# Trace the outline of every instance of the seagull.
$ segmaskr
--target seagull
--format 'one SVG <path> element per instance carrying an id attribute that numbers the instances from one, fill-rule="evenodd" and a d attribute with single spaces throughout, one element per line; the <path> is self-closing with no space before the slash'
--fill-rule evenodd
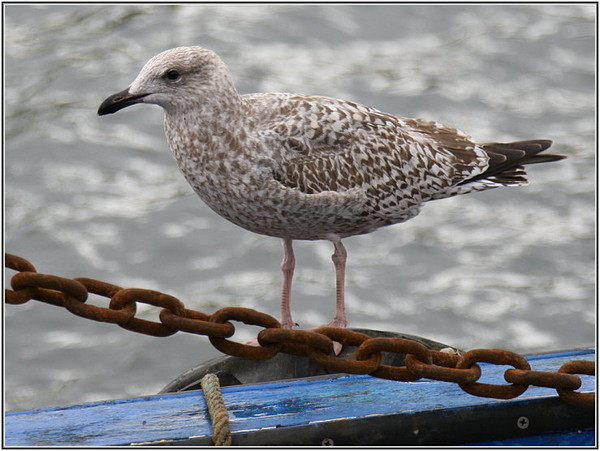
<path id="1" fill-rule="evenodd" d="M 288 329 L 296 326 L 291 314 L 291 293 L 295 262 L 293 240 L 328 240 L 332 242 L 336 285 L 336 309 L 334 318 L 327 326 L 346 327 L 345 294 L 345 271 L 347 254 L 341 239 L 372 232 L 382 227 L 404 222 L 416 216 L 425 202 L 503 186 L 522 186 L 528 183 L 524 165 L 556 161 L 566 157 L 543 153 L 553 142 L 543 139 L 503 143 L 479 143 L 460 131 L 428 120 L 398 117 L 358 103 L 326 97 L 281 93 L 238 94 L 229 70 L 217 54 L 203 47 L 191 46 L 167 50 L 150 59 L 128 88 L 109 97 L 99 106 L 98 115 L 107 115 L 136 104 L 154 104 L 163 107 L 165 132 L 169 147 L 182 173 L 197 195 L 216 213 L 233 223 L 252 232 L 283 239 L 281 326 Z"/>

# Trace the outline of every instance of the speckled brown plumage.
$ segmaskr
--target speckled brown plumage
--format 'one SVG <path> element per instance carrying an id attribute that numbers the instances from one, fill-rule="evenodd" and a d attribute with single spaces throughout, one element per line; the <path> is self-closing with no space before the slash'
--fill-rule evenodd
<path id="1" fill-rule="evenodd" d="M 539 154 L 550 146 L 551 140 L 537 140 L 509 143 L 477 143 L 459 131 L 430 121 L 397 117 L 357 103 L 324 97 L 269 93 L 238 95 L 228 70 L 216 53 L 200 47 L 181 47 L 161 53 L 149 61 L 129 88 L 108 98 L 100 107 L 99 114 L 108 114 L 135 103 L 155 103 L 165 109 L 165 130 L 169 146 L 183 174 L 196 193 L 219 215 L 250 231 L 284 239 L 282 322 L 286 328 L 293 325 L 289 308 L 289 293 L 294 266 L 292 240 L 331 240 L 335 247 L 334 258 L 338 289 L 336 318 L 331 324 L 341 326 L 346 324 L 343 302 L 345 251 L 341 243 L 342 238 L 374 231 L 380 227 L 403 222 L 417 215 L 423 202 L 503 186 L 519 186 L 527 183 L 524 164 L 559 160 L 562 156 Z"/>

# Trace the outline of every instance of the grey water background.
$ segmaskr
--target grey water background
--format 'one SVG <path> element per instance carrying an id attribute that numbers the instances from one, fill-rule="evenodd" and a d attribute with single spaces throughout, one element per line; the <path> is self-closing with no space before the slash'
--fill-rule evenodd
<path id="1" fill-rule="evenodd" d="M 101 279 L 121 286 L 160 290 L 180 298 L 188 307 L 210 313 L 226 306 L 245 306 L 279 316 L 281 241 L 253 234 L 220 219 L 194 195 L 178 170 L 166 146 L 159 107 L 135 106 L 108 117 L 95 116 L 102 99 L 128 86 L 151 55 L 178 45 L 202 45 L 218 52 L 230 68 L 240 93 L 272 91 L 325 95 L 357 101 L 400 116 L 428 118 L 465 131 L 481 142 L 543 138 L 555 140 L 552 151 L 569 156 L 559 163 L 529 167 L 530 187 L 496 190 L 427 203 L 417 219 L 348 240 L 347 298 L 350 326 L 416 334 L 462 348 L 500 347 L 521 352 L 548 351 L 595 344 L 595 5 L 557 5 L 134 5 L 4 5 L 5 109 L 5 250 L 29 259 L 41 273 Z M 204 337 L 181 333 L 162 339 L 135 334 L 113 325 L 80 319 L 59 308 L 32 301 L 21 306 L 4 306 L 4 384 L 6 409 L 16 410 L 152 394 L 189 367 L 220 355 Z M 329 242 L 296 242 L 297 266 L 293 290 L 295 320 L 305 329 L 330 320 L 334 306 L 334 275 Z M 159 309 L 139 305 L 140 317 L 156 320 Z M 240 327 L 235 340 L 247 340 L 259 329 Z M 91 304 L 106 306 L 106 300 L 91 295 Z M 15 272 L 5 271 L 5 284 Z"/>

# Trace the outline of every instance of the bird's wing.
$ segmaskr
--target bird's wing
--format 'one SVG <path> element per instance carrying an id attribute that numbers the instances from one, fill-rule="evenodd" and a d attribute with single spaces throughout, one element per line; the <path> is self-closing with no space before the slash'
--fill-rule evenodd
<path id="1" fill-rule="evenodd" d="M 267 134 L 274 136 L 273 146 L 279 149 L 273 154 L 276 161 L 272 176 L 284 186 L 309 194 L 315 194 L 328 191 L 343 192 L 359 188 L 376 197 L 400 190 L 418 190 L 424 197 L 429 197 L 428 193 L 435 194 L 483 172 L 487 166 L 488 157 L 468 137 L 457 130 L 424 120 L 399 118 L 356 103 L 323 97 L 309 97 L 288 95 L 284 101 L 278 100 L 279 109 L 269 117 L 264 117 L 261 125 Z"/>

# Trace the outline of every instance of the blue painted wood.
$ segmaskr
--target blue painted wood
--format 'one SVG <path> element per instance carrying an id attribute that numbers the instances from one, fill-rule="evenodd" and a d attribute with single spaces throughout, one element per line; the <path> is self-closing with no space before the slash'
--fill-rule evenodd
<path id="1" fill-rule="evenodd" d="M 391 381 L 365 376 L 344 376 L 336 378 L 310 380 L 306 379 L 251 385 L 223 387 L 223 394 L 230 416 L 232 434 L 252 430 L 261 431 L 278 427 L 297 427 L 339 420 L 391 414 L 472 408 L 476 406 L 499 406 L 514 402 L 475 397 L 464 393 L 456 384 L 425 380 L 408 383 Z M 87 446 L 120 445 L 143 442 L 174 441 L 211 436 L 211 429 L 202 392 L 193 391 L 174 394 L 156 395 L 139 398 L 90 403 L 80 405 L 7 413 L 5 417 L 5 444 L 9 446 Z M 594 349 L 528 357 L 533 370 L 555 371 L 565 362 L 571 360 L 594 360 Z M 483 374 L 481 382 L 504 384 L 503 373 L 507 367 L 481 364 Z M 540 387 L 531 387 L 517 401 L 556 397 L 556 390 Z M 593 377 L 582 377 L 583 385 L 579 391 L 592 392 L 595 388 Z"/>

